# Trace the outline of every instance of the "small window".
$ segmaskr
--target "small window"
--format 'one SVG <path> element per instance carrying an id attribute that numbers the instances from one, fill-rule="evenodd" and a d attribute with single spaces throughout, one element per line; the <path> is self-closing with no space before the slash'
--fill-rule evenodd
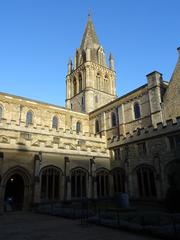
<path id="1" fill-rule="evenodd" d="M 58 129 L 58 118 L 55 116 L 54 115 L 52 122 L 52 128 L 57 129 Z"/>
<path id="2" fill-rule="evenodd" d="M 117 125 L 116 114 L 113 112 L 112 111 L 111 117 L 112 127 L 115 127 Z"/>
<path id="3" fill-rule="evenodd" d="M 82 123 L 78 122 L 76 124 L 76 132 L 77 134 L 81 132 L 81 124 Z"/>
<path id="4" fill-rule="evenodd" d="M 97 119 L 95 122 L 95 133 L 99 133 L 100 131 L 99 121 Z"/>
<path id="5" fill-rule="evenodd" d="M 95 95 L 95 103 L 98 103 L 98 97 L 99 96 Z"/>
<path id="6" fill-rule="evenodd" d="M 134 115 L 135 119 L 137 119 L 141 117 L 141 114 L 140 107 L 139 103 L 136 102 L 134 105 Z"/>
<path id="7" fill-rule="evenodd" d="M 28 111 L 26 117 L 26 124 L 27 126 L 33 124 L 33 115 L 32 111 Z"/>
<path id="8" fill-rule="evenodd" d="M 71 102 L 71 111 L 73 108 L 73 104 Z"/>
<path id="9" fill-rule="evenodd" d="M 4 107 L 0 106 L 0 121 L 2 119 L 3 115 L 3 108 Z"/>

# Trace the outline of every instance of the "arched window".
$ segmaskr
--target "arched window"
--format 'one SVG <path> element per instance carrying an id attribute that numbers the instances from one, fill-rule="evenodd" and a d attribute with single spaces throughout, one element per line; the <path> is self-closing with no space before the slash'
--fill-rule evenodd
<path id="1" fill-rule="evenodd" d="M 125 192 L 125 173 L 124 169 L 118 168 L 116 168 L 112 170 L 113 181 L 114 189 L 114 193 L 123 192 Z"/>
<path id="2" fill-rule="evenodd" d="M 99 133 L 100 131 L 99 121 L 97 119 L 95 122 L 95 133 Z"/>
<path id="3" fill-rule="evenodd" d="M 139 196 L 142 197 L 148 198 L 149 197 L 155 197 L 156 195 L 156 187 L 154 173 L 152 169 L 150 167 L 146 166 L 141 166 L 136 170 L 137 180 L 138 187 L 139 191 Z"/>
<path id="4" fill-rule="evenodd" d="M 71 197 L 74 198 L 82 198 L 86 197 L 86 192 L 87 176 L 87 172 L 86 170 L 81 168 L 77 168 L 77 169 L 72 170 L 71 175 Z"/>
<path id="5" fill-rule="evenodd" d="M 112 127 L 115 127 L 117 124 L 116 115 L 113 111 L 111 114 L 111 119 Z"/>
<path id="6" fill-rule="evenodd" d="M 82 76 L 83 75 L 79 74 L 79 92 L 83 91 L 82 90 Z"/>
<path id="7" fill-rule="evenodd" d="M 74 92 L 73 90 L 75 96 L 77 93 L 77 83 L 76 78 L 74 78 L 73 83 L 73 88 Z"/>
<path id="8" fill-rule="evenodd" d="M 58 168 L 52 166 L 48 166 L 43 169 L 41 173 L 41 199 L 46 200 L 60 200 L 60 190 L 62 178 L 62 170 Z"/>
<path id="9" fill-rule="evenodd" d="M 0 106 L 0 121 L 2 119 L 3 115 L 3 108 L 4 107 Z"/>
<path id="10" fill-rule="evenodd" d="M 78 121 L 76 124 L 76 133 L 82 132 L 81 131 L 81 123 Z"/>
<path id="11" fill-rule="evenodd" d="M 33 124 L 33 115 L 32 111 L 28 111 L 26 117 L 26 124 L 27 126 Z"/>
<path id="12" fill-rule="evenodd" d="M 134 115 L 135 119 L 137 119 L 141 117 L 141 115 L 140 106 L 138 102 L 137 101 L 134 105 Z"/>
<path id="13" fill-rule="evenodd" d="M 52 122 L 52 128 L 57 129 L 58 129 L 58 120 L 57 116 L 54 116 Z"/>
<path id="14" fill-rule="evenodd" d="M 97 196 L 100 197 L 107 197 L 109 194 L 109 172 L 106 170 L 102 170 L 98 172 L 97 172 L 96 176 L 97 190 Z"/>

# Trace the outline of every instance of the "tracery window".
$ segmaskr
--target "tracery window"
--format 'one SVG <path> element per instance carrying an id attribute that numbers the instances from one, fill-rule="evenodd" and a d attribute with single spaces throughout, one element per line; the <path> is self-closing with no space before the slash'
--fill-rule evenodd
<path id="1" fill-rule="evenodd" d="M 26 124 L 27 126 L 33 124 L 33 115 L 32 111 L 28 111 L 26 115 Z"/>
<path id="2" fill-rule="evenodd" d="M 95 122 L 95 132 L 96 134 L 100 132 L 100 130 L 99 121 L 97 119 Z"/>
<path id="3" fill-rule="evenodd" d="M 116 114 L 113 112 L 111 114 L 111 119 L 112 127 L 115 127 L 117 124 Z"/>
<path id="4" fill-rule="evenodd" d="M 57 130 L 58 128 L 58 117 L 56 116 L 54 116 L 52 120 L 52 128 L 53 128 Z"/>
<path id="5" fill-rule="evenodd" d="M 86 197 L 86 192 L 87 176 L 87 171 L 85 169 L 81 168 L 77 168 L 77 169 L 72 170 L 71 175 L 71 197 L 74 198 L 82 198 Z"/>
<path id="6" fill-rule="evenodd" d="M 137 119 L 141 117 L 141 115 L 140 106 L 138 102 L 137 101 L 134 105 L 134 115 L 135 119 Z"/>
<path id="7" fill-rule="evenodd" d="M 154 173 L 152 169 L 150 167 L 146 166 L 140 166 L 136 171 L 137 176 L 137 180 L 139 191 L 140 198 L 141 197 L 155 197 L 156 195 L 156 187 Z"/>
<path id="8" fill-rule="evenodd" d="M 124 169 L 118 168 L 116 168 L 112 170 L 113 181 L 114 189 L 114 193 L 123 192 L 125 192 L 125 173 Z"/>
<path id="9" fill-rule="evenodd" d="M 109 196 L 109 172 L 105 170 L 100 170 L 102 171 L 97 172 L 96 176 L 97 190 L 97 196 L 100 197 L 105 197 Z"/>
<path id="10" fill-rule="evenodd" d="M 41 173 L 41 199 L 46 200 L 60 200 L 61 195 L 60 190 L 62 178 L 62 170 L 53 166 L 48 166 L 43 169 Z"/>
<path id="11" fill-rule="evenodd" d="M 78 121 L 76 124 L 76 133 L 80 133 L 81 131 L 81 123 Z"/>

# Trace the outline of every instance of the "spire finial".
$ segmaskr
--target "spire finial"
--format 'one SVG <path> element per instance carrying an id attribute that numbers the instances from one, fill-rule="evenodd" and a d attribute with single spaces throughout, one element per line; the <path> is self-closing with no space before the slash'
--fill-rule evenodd
<path id="1" fill-rule="evenodd" d="M 180 47 L 178 47 L 177 50 L 179 54 L 179 58 L 180 56 Z"/>
<path id="2" fill-rule="evenodd" d="M 90 10 L 89 9 L 88 16 L 88 21 L 91 20 L 92 20 L 92 15 Z"/>

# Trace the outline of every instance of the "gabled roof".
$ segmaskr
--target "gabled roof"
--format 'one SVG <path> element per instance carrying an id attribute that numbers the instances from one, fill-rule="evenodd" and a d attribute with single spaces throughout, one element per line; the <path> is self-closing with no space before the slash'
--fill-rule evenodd
<path id="1" fill-rule="evenodd" d="M 93 49 L 94 45 L 97 45 L 95 46 L 99 45 L 100 47 L 100 44 L 96 34 L 94 26 L 92 20 L 92 18 L 89 14 L 88 16 L 88 20 L 85 31 L 83 37 L 80 48 L 82 49 L 80 50 L 86 49 L 88 45 L 92 46 Z"/>

